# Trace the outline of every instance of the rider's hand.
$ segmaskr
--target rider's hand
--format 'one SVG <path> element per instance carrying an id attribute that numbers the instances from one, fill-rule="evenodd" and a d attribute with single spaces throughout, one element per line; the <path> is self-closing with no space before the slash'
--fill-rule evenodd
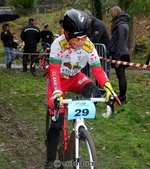
<path id="1" fill-rule="evenodd" d="M 57 91 L 54 91 L 52 96 L 49 100 L 48 102 L 48 106 L 52 109 L 55 109 L 57 105 L 56 104 L 56 97 L 58 102 L 59 99 L 59 106 L 61 107 L 63 103 L 63 99 L 62 92 L 59 90 L 55 90 Z"/>
<path id="2" fill-rule="evenodd" d="M 108 103 L 111 97 L 111 95 L 113 95 L 118 103 L 119 104 L 121 105 L 121 103 L 117 95 L 114 91 L 110 83 L 111 82 L 106 82 L 103 88 L 106 92 L 106 103 Z"/>
<path id="3" fill-rule="evenodd" d="M 106 92 L 106 103 L 109 102 L 110 96 L 113 95 L 114 92 L 110 83 L 111 82 L 106 82 L 103 88 Z"/>

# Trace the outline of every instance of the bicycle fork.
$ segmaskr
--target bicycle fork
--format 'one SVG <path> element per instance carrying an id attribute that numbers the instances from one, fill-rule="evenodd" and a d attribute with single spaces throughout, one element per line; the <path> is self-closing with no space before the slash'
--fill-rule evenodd
<path id="1" fill-rule="evenodd" d="M 64 139 L 63 137 L 64 143 L 64 153 L 66 151 L 68 144 L 68 133 L 67 124 L 67 120 L 66 113 L 64 113 L 64 122 L 63 131 L 63 135 Z"/>
<path id="2" fill-rule="evenodd" d="M 85 128 L 87 131 L 87 128 L 84 122 L 84 119 L 76 119 L 74 126 L 75 138 L 75 157 L 76 169 L 79 169 L 80 168 L 80 164 L 79 149 L 79 140 L 80 134 L 79 136 L 80 132 L 79 134 L 79 129 L 81 126 Z"/>

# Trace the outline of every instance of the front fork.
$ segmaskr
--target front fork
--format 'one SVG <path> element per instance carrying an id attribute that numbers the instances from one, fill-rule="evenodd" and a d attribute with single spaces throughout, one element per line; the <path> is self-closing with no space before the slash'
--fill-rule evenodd
<path id="1" fill-rule="evenodd" d="M 84 122 L 84 119 L 76 119 L 75 123 L 74 124 L 75 138 L 75 157 L 76 169 L 79 169 L 80 168 L 79 161 L 79 157 L 80 159 L 79 154 L 79 140 L 80 134 L 79 136 L 80 132 L 79 134 L 79 129 L 81 126 L 85 128 L 87 131 L 87 128 Z"/>
<path id="2" fill-rule="evenodd" d="M 68 131 L 67 124 L 67 120 L 66 111 L 64 114 L 64 119 L 63 132 L 64 148 L 64 153 L 66 151 L 68 144 Z"/>

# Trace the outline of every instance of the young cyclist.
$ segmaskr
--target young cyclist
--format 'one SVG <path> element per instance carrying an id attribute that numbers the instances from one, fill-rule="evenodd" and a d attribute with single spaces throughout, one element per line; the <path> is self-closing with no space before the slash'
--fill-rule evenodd
<path id="1" fill-rule="evenodd" d="M 89 18 L 87 14 L 83 11 L 78 10 L 74 9 L 70 9 L 65 13 L 63 23 L 64 33 L 60 36 L 53 42 L 51 46 L 50 59 L 50 64 L 47 70 L 47 101 L 50 115 L 52 115 L 55 108 L 54 99 L 59 96 L 61 108 L 59 111 L 59 118 L 56 122 L 52 121 L 47 137 L 47 160 L 45 168 L 53 168 L 53 162 L 55 161 L 57 145 L 58 145 L 58 139 L 61 131 L 63 127 L 64 113 L 65 111 L 62 105 L 63 100 L 65 97 L 67 91 L 70 91 L 74 93 L 79 94 L 87 98 L 94 97 L 101 97 L 102 94 L 100 90 L 98 89 L 90 78 L 81 72 L 81 70 L 88 62 L 91 68 L 93 74 L 95 78 L 106 92 L 106 102 L 108 102 L 110 97 L 114 92 L 108 79 L 100 63 L 99 57 L 97 52 L 93 44 L 87 36 L 88 31 L 89 27 Z"/>

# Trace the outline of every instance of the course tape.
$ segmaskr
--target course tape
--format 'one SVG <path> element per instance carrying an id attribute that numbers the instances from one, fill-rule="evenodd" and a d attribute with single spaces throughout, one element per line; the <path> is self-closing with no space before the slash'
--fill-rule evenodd
<path id="1" fill-rule="evenodd" d="M 105 62 L 116 63 L 120 65 L 120 64 L 129 66 L 133 67 L 140 68 L 150 69 L 150 65 L 143 64 L 137 63 L 127 62 L 114 60 L 108 59 L 101 57 L 99 58 L 105 61 Z M 24 53 L 16 51 L 10 51 L 13 53 L 19 54 L 24 55 L 22 54 L 29 55 L 48 55 L 48 53 Z M 9 50 L 4 50 L 7 51 Z"/>
<path id="2" fill-rule="evenodd" d="M 42 52 L 30 53 L 25 53 L 18 51 L 14 49 L 14 51 L 6 50 L 3 51 L 8 51 L 8 52 L 16 54 L 20 54 L 22 57 L 23 53 L 25 55 L 31 55 L 29 56 L 35 55 L 33 56 L 38 55 L 50 55 L 47 53 Z"/>
<path id="3" fill-rule="evenodd" d="M 134 67 L 141 68 L 150 69 L 150 65 L 143 64 L 137 63 L 127 62 L 114 60 L 108 59 L 101 57 L 99 58 L 107 62 L 116 63 L 120 65 L 120 64 L 129 66 Z"/>

